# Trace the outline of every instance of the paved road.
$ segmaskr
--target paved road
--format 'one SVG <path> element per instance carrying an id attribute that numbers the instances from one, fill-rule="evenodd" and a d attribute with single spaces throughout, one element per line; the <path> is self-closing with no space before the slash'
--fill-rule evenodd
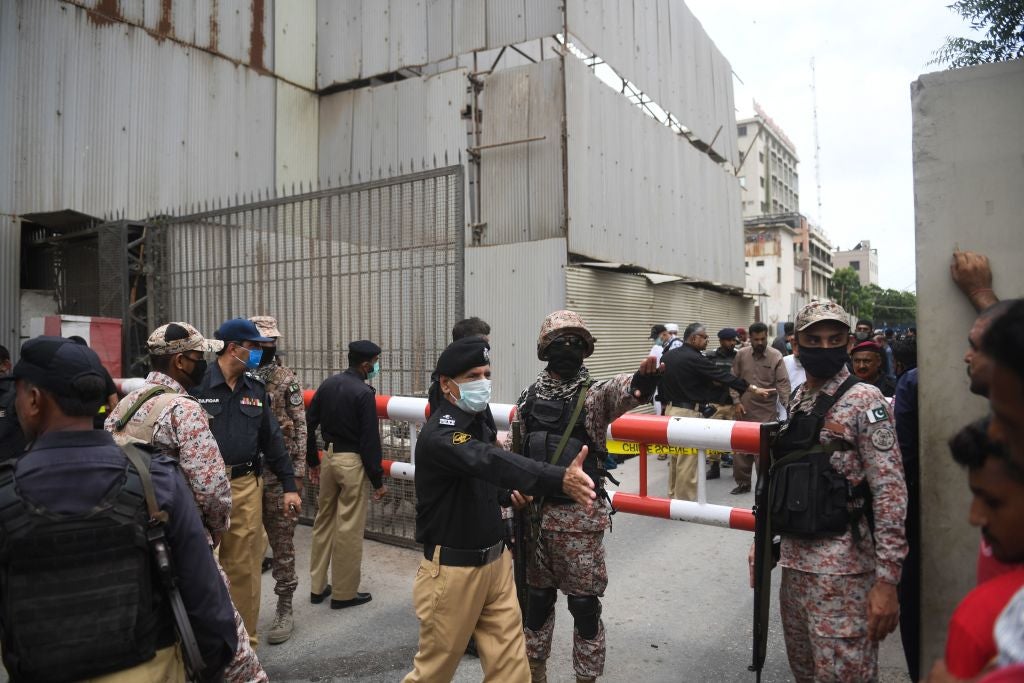
<path id="1" fill-rule="evenodd" d="M 750 659 L 750 616 L 753 608 L 745 561 L 751 536 L 744 532 L 623 514 L 615 515 L 613 531 L 606 538 L 610 583 L 604 602 L 604 619 L 609 635 L 605 682 L 754 681 L 747 669 Z M 336 611 L 309 603 L 308 559 L 311 529 L 300 525 L 296 538 L 300 584 L 295 604 L 296 632 L 286 644 L 260 646 L 260 656 L 273 681 L 320 681 L 397 682 L 408 671 L 417 648 L 417 622 L 411 606 L 412 581 L 419 559 L 418 551 L 367 541 L 364 549 L 362 590 L 372 592 L 374 601 L 364 606 Z M 548 677 L 554 683 L 574 680 L 571 665 L 571 618 L 561 597 L 557 605 L 555 640 Z M 790 681 L 776 607 L 773 611 L 768 656 L 762 681 Z M 882 681 L 908 681 L 897 632 L 884 641 L 881 652 Z M 752 495 L 730 496 L 731 477 L 709 482 L 709 502 L 750 507 Z M 261 632 L 268 630 L 276 601 L 269 573 L 264 576 Z M 666 463 L 651 458 L 650 494 L 666 494 Z M 477 658 L 464 657 L 454 680 L 461 682 L 480 681 L 483 676 Z M 635 458 L 616 470 L 624 491 L 637 492 L 637 466 Z"/>

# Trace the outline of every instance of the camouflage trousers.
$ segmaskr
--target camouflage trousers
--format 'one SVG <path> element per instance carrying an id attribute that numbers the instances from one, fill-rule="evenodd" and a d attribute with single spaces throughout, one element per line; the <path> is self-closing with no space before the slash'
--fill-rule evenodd
<path id="1" fill-rule="evenodd" d="M 273 555 L 272 568 L 272 575 L 275 581 L 275 593 L 279 596 L 293 596 L 298 584 L 295 566 L 294 534 L 298 519 L 285 516 L 282 506 L 284 494 L 282 484 L 274 475 L 265 472 L 264 479 L 262 519 Z"/>
<path id="2" fill-rule="evenodd" d="M 584 596 L 603 596 L 608 580 L 603 543 L 603 531 L 568 532 L 542 529 L 527 574 L 528 585 L 533 588 L 556 588 L 567 595 Z M 599 620 L 598 634 L 591 640 L 583 639 L 574 628 L 573 635 L 573 664 L 578 677 L 597 677 L 603 675 L 606 649 L 605 630 L 603 620 Z M 527 653 L 530 658 L 546 660 L 550 654 L 556 611 L 552 609 L 542 627 L 536 631 L 524 627 Z"/>
<path id="3" fill-rule="evenodd" d="M 879 646 L 868 638 L 867 623 L 868 594 L 875 580 L 874 573 L 847 575 L 816 574 L 783 568 L 780 596 L 780 610 L 789 664 L 797 683 L 830 682 L 869 683 L 878 679 L 877 655 Z"/>
<path id="4" fill-rule="evenodd" d="M 250 643 L 250 639 L 240 614 L 233 606 L 237 640 L 237 645 L 235 653 L 224 673 L 224 683 L 264 683 L 270 681 Z M 218 570 L 226 586 L 230 587 L 230 581 L 218 563 Z"/>

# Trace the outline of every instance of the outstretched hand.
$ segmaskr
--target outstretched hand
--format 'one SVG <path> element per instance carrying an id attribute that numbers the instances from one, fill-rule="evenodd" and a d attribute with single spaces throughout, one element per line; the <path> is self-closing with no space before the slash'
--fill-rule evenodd
<path id="1" fill-rule="evenodd" d="M 665 364 L 660 362 L 655 356 L 647 356 L 640 365 L 636 374 L 633 379 L 633 387 L 632 395 L 637 399 L 642 401 L 648 400 L 655 390 L 657 386 L 657 377 L 664 372 Z"/>
<path id="2" fill-rule="evenodd" d="M 974 252 L 957 250 L 953 253 L 950 265 L 950 272 L 952 280 L 957 286 L 970 300 L 973 306 L 979 311 L 999 301 L 992 289 L 992 274 L 988 256 Z"/>
<path id="3" fill-rule="evenodd" d="M 589 508 L 596 497 L 593 480 L 581 469 L 588 452 L 588 446 L 583 446 L 576 457 L 566 470 L 563 476 L 562 487 L 563 492 L 574 501 Z"/>

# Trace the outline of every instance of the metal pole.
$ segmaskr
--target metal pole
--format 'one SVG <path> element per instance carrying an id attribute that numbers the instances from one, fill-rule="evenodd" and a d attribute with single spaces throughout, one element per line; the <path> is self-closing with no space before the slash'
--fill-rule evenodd
<path id="1" fill-rule="evenodd" d="M 706 453 L 704 448 L 699 448 L 697 455 L 698 459 L 697 494 L 697 502 L 702 505 L 706 504 Z"/>
<path id="2" fill-rule="evenodd" d="M 640 443 L 638 452 L 639 464 L 639 495 L 646 498 L 648 494 L 648 482 L 647 459 L 648 455 L 646 443 Z"/>
<path id="3" fill-rule="evenodd" d="M 410 459 L 410 463 L 415 464 L 415 453 L 418 436 L 419 424 L 410 421 L 409 426 Z"/>

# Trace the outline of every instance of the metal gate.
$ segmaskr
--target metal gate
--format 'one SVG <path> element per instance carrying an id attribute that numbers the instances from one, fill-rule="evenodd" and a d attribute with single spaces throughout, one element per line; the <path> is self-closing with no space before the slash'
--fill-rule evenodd
<path id="1" fill-rule="evenodd" d="M 315 389 L 326 377 L 347 367 L 347 342 L 368 338 L 382 347 L 380 376 L 373 384 L 384 395 L 426 396 L 433 364 L 446 343 L 452 324 L 463 316 L 464 203 L 462 166 L 454 166 L 369 183 L 262 200 L 179 216 L 151 220 L 147 261 L 153 266 L 154 326 L 176 320 L 191 322 L 209 336 L 226 318 L 274 315 L 283 334 L 279 349 L 283 362 L 295 371 L 304 387 Z M 411 482 L 392 481 L 386 503 L 371 503 L 367 526 L 368 535 L 411 545 L 414 533 L 415 499 Z M 386 458 L 409 461 L 408 424 L 380 421 Z M 306 485 L 304 517 L 310 519 L 315 512 L 316 490 Z"/>

